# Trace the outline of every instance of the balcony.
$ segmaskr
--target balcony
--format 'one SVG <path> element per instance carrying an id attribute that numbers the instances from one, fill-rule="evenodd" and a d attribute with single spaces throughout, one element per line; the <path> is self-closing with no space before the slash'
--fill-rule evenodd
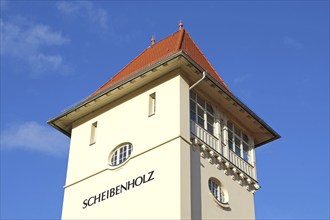
<path id="1" fill-rule="evenodd" d="M 243 173 L 247 176 L 247 180 L 249 178 L 256 180 L 256 176 L 255 167 L 253 166 L 242 158 L 229 149 L 228 150 L 228 145 L 227 145 L 223 143 L 216 137 L 211 134 L 206 130 L 200 126 L 195 122 L 191 120 L 190 126 L 191 134 L 197 138 L 199 139 L 199 141 L 206 145 L 206 147 L 211 149 L 208 150 L 209 152 L 214 151 L 220 156 L 220 161 L 221 159 L 225 163 L 228 168 L 234 169 L 236 173 L 240 174 Z"/>

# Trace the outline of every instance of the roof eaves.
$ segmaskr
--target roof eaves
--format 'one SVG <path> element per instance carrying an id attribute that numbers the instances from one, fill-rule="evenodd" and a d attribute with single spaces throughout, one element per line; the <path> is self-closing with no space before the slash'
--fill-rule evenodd
<path id="1" fill-rule="evenodd" d="M 246 105 L 234 95 L 232 94 L 230 90 L 229 90 L 216 79 L 210 74 L 208 73 L 207 72 L 206 77 L 216 85 L 217 85 L 219 89 L 220 89 L 233 100 L 242 108 L 247 112 L 254 118 L 271 133 L 274 137 L 274 138 L 268 140 L 255 145 L 255 147 L 258 147 L 272 141 L 280 138 L 281 136 L 275 131 L 264 121 Z M 191 62 L 193 66 L 199 70 L 201 72 L 205 71 L 204 70 L 200 65 L 193 60 L 184 52 L 183 51 L 183 56 L 190 62 Z"/>
<path id="2" fill-rule="evenodd" d="M 181 55 L 183 55 L 182 51 L 179 51 L 159 61 L 128 77 L 124 80 L 112 85 L 109 87 L 92 96 L 91 96 L 75 105 L 70 108 L 69 108 L 57 116 L 53 117 L 46 122 L 63 133 L 67 135 L 68 135 L 68 133 L 62 129 L 57 126 L 54 122 L 59 119 L 71 113 L 77 109 L 83 106 L 92 102 L 96 99 L 106 94 L 111 91 L 120 87 L 130 81 L 142 75 L 151 70 L 160 66 L 165 63 Z"/>
<path id="3" fill-rule="evenodd" d="M 247 112 L 256 120 L 266 129 L 271 133 L 274 137 L 268 140 L 255 145 L 255 147 L 258 147 L 262 145 L 272 141 L 280 138 L 281 136 L 274 130 L 263 120 L 254 112 L 238 98 L 233 94 L 226 89 L 225 89 L 223 85 L 220 84 L 218 80 L 214 79 L 210 74 L 207 74 L 207 78 L 214 83 L 222 90 L 243 109 Z"/>
<path id="4" fill-rule="evenodd" d="M 68 132 L 60 127 L 53 123 L 55 121 L 48 120 L 47 123 L 64 134 L 69 137 L 71 137 L 71 133 Z"/>

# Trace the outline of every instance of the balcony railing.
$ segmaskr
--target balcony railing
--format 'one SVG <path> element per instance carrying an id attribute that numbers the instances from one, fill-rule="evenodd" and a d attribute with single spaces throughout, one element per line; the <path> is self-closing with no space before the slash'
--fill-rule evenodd
<path id="1" fill-rule="evenodd" d="M 191 133 L 192 133 L 206 144 L 220 153 L 219 145 L 219 139 L 214 136 L 210 134 L 210 133 L 193 121 L 191 121 Z"/>
<path id="2" fill-rule="evenodd" d="M 251 165 L 241 157 L 236 154 L 236 153 L 231 150 L 229 150 L 229 161 L 231 162 L 244 172 L 251 177 L 255 179 L 254 167 Z"/>
<path id="3" fill-rule="evenodd" d="M 221 140 L 211 134 L 206 130 L 193 121 L 192 120 L 190 124 L 191 132 L 191 133 L 207 145 L 213 149 L 221 155 L 246 174 L 254 179 L 256 179 L 255 171 L 253 166 L 241 157 L 237 155 L 232 151 L 228 149 L 228 147 L 222 145 Z"/>

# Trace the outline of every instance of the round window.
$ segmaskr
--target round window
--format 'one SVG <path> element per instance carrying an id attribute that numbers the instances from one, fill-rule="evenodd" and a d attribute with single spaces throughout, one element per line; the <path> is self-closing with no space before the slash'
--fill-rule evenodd
<path id="1" fill-rule="evenodd" d="M 228 202 L 228 194 L 227 192 L 220 181 L 218 179 L 211 177 L 213 178 L 210 178 L 208 183 L 209 187 L 209 189 L 211 193 L 218 203 L 225 204 L 229 203 Z"/>
<path id="2" fill-rule="evenodd" d="M 110 164 L 111 166 L 115 166 L 119 165 L 123 163 L 129 158 L 131 154 L 133 149 L 133 145 L 130 143 L 123 143 L 116 147 L 114 151 L 112 153 L 110 157 Z"/>

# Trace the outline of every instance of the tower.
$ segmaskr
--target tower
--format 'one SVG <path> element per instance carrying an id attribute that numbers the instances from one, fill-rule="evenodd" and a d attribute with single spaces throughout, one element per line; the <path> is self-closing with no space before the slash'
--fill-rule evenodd
<path id="1" fill-rule="evenodd" d="M 48 121 L 54 127 L 71 138 L 66 181 L 64 188 L 64 196 L 62 218 L 87 219 L 231 219 L 254 219 L 254 192 L 260 188 L 257 182 L 255 148 L 280 137 L 277 133 L 237 98 L 233 94 L 194 42 L 180 22 L 178 31 L 156 43 L 152 37 L 152 44 L 85 100 Z"/>

